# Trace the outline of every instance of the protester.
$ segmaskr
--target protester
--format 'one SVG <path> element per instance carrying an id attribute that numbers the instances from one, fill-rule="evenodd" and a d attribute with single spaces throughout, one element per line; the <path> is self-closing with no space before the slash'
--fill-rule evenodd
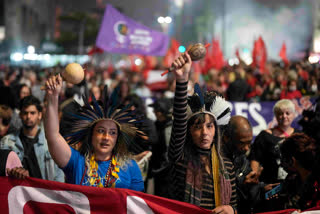
<path id="1" fill-rule="evenodd" d="M 22 179 L 23 179 L 29 176 L 29 172 L 23 168 L 20 160 L 16 153 L 10 150 L 6 150 L 0 149 L 0 176 L 11 176 L 15 178 Z"/>
<path id="2" fill-rule="evenodd" d="M 43 179 L 64 182 L 64 174 L 57 166 L 54 162 L 49 153 L 46 139 L 44 133 L 42 129 L 39 125 L 42 118 L 42 107 L 40 101 L 35 97 L 31 95 L 26 97 L 21 100 L 20 105 L 20 117 L 22 121 L 23 127 L 19 131 L 15 133 L 9 134 L 3 137 L 0 143 L 1 149 L 8 149 L 12 150 L 17 153 L 22 163 L 24 168 L 29 171 L 31 177 L 41 178 Z"/>
<path id="3" fill-rule="evenodd" d="M 62 168 L 66 175 L 66 179 L 68 183 L 99 187 L 112 187 L 125 188 L 140 191 L 144 191 L 144 186 L 140 170 L 136 162 L 130 158 L 126 143 L 129 137 L 133 137 L 137 134 L 144 134 L 137 130 L 134 124 L 135 121 L 130 110 L 126 108 L 118 109 L 114 106 L 109 106 L 108 96 L 105 90 L 104 95 L 103 104 L 97 102 L 94 96 L 92 106 L 85 100 L 86 104 L 82 108 L 80 105 L 78 111 L 74 113 L 74 117 L 72 122 L 71 132 L 67 135 L 65 140 L 59 132 L 58 105 L 59 95 L 62 89 L 62 77 L 58 75 L 49 78 L 46 82 L 46 89 L 48 102 L 47 107 L 45 125 L 45 130 L 50 152 L 56 163 Z M 68 145 L 77 144 L 81 142 L 79 152 Z"/>
<path id="4" fill-rule="evenodd" d="M 158 196 L 164 197 L 168 197 L 169 176 L 170 176 L 168 168 L 169 164 L 168 157 L 168 151 L 172 127 L 173 100 L 166 98 L 159 98 L 154 101 L 154 103 L 148 105 L 153 108 L 154 112 L 156 116 L 155 126 L 158 134 L 158 138 L 156 143 L 152 146 L 152 150 L 153 154 L 151 158 L 151 165 L 152 173 L 150 177 L 154 177 L 154 194 Z"/>
<path id="5" fill-rule="evenodd" d="M 189 106 L 192 112 L 187 113 L 187 88 L 189 76 L 191 68 L 191 60 L 189 55 L 186 53 L 176 59 L 172 64 L 175 68 L 174 72 L 176 76 L 176 86 L 173 115 L 174 116 L 173 127 L 169 149 L 169 160 L 172 165 L 170 192 L 170 196 L 174 199 L 194 204 L 207 209 L 212 209 L 212 213 L 235 213 L 237 203 L 234 173 L 232 163 L 226 159 L 223 159 L 220 152 L 220 136 L 218 124 L 227 124 L 230 117 L 230 105 L 214 93 L 207 93 L 203 103 L 203 96 L 196 87 L 195 90 L 196 94 L 191 99 Z"/>
<path id="6" fill-rule="evenodd" d="M 318 155 L 319 157 L 319 147 L 313 139 L 302 133 L 297 133 L 292 135 L 285 140 L 281 146 L 281 163 L 287 172 L 289 173 L 283 185 L 283 189 L 281 193 L 282 198 L 284 198 L 284 208 L 294 208 L 304 210 L 314 207 L 319 206 L 320 202 L 320 177 L 318 171 L 318 165 L 314 168 L 316 161 Z"/>
<path id="7" fill-rule="evenodd" d="M 258 174 L 261 170 L 261 166 L 263 169 L 259 177 L 259 181 L 263 182 L 267 184 L 275 184 L 283 182 L 287 175 L 287 173 L 281 165 L 280 156 L 281 158 L 280 146 L 281 142 L 287 137 L 298 131 L 291 126 L 293 121 L 295 117 L 295 107 L 291 100 L 284 99 L 279 101 L 274 105 L 273 110 L 275 116 L 278 123 L 275 127 L 270 129 L 264 130 L 256 137 L 251 150 L 250 157 L 252 170 Z M 279 210 L 281 206 L 280 202 L 274 198 L 270 200 L 265 200 L 260 202 L 256 207 L 258 208 L 257 212 L 263 212 L 270 211 Z"/>
<path id="8" fill-rule="evenodd" d="M 250 151 L 250 148 L 253 137 L 252 127 L 248 119 L 242 116 L 236 116 L 232 116 L 226 129 L 223 135 L 223 151 L 224 155 L 232 161 L 234 166 L 237 187 L 238 199 L 238 214 L 246 214 L 250 213 L 255 212 L 255 207 L 257 203 L 265 198 L 264 193 L 270 190 L 278 184 L 266 184 L 262 182 L 259 182 L 259 176 L 261 171 L 257 173 L 251 169 L 250 162 L 247 157 Z"/>
<path id="9" fill-rule="evenodd" d="M 15 131 L 15 129 L 10 124 L 11 119 L 12 115 L 12 109 L 8 106 L 4 105 L 0 105 L 0 139 L 1 141 L 2 137 L 6 135 Z"/>
<path id="10" fill-rule="evenodd" d="M 291 127 L 293 121 L 295 117 L 295 107 L 291 100 L 284 99 L 279 101 L 274 105 L 273 110 L 275 116 L 278 123 L 275 127 L 270 129 L 264 130 L 256 137 L 254 142 L 252 148 L 250 156 L 252 169 L 256 172 L 260 171 L 260 167 L 263 167 L 263 170 L 259 179 L 266 183 L 276 183 L 282 180 L 284 180 L 287 173 L 280 166 L 280 152 L 279 145 L 280 141 L 298 131 Z"/>

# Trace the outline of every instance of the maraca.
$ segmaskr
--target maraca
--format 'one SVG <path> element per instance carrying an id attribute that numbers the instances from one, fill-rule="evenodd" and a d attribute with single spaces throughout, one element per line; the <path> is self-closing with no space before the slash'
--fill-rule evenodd
<path id="1" fill-rule="evenodd" d="M 211 45 L 209 44 L 204 45 L 200 43 L 195 43 L 197 44 L 192 45 L 187 51 L 190 56 L 192 61 L 197 61 L 205 57 L 206 53 L 206 48 Z M 170 68 L 161 74 L 161 76 L 163 76 L 169 72 L 173 71 L 175 68 L 176 67 L 172 66 Z"/>
<path id="2" fill-rule="evenodd" d="M 84 78 L 84 71 L 81 65 L 77 63 L 72 63 L 68 64 L 63 72 L 61 72 L 61 75 L 64 81 L 74 84 L 79 84 Z M 43 86 L 42 85 L 41 90 L 45 90 L 46 88 L 47 87 Z"/>

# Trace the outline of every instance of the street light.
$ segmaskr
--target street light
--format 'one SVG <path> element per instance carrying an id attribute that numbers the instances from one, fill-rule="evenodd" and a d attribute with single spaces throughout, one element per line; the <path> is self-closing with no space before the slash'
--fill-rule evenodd
<path id="1" fill-rule="evenodd" d="M 172 18 L 170 16 L 162 17 L 164 16 L 159 16 L 157 20 L 160 24 L 162 27 L 164 32 L 167 33 L 168 33 L 168 25 L 172 22 Z"/>
<path id="2" fill-rule="evenodd" d="M 159 22 L 157 23 L 164 24 L 170 24 L 172 22 L 172 18 L 169 16 L 164 17 L 160 16 L 159 16 L 157 20 Z"/>

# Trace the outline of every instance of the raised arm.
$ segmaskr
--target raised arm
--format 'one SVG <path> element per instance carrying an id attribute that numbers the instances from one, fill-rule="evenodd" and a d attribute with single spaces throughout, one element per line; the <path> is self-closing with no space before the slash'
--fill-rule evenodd
<path id="1" fill-rule="evenodd" d="M 47 107 L 46 114 L 44 120 L 45 129 L 45 133 L 48 144 L 49 151 L 52 157 L 58 166 L 62 168 L 66 166 L 71 156 L 71 150 L 69 146 L 65 140 L 59 132 L 59 124 L 58 113 L 59 97 L 62 87 L 62 79 L 60 75 L 56 76 L 52 76 L 46 81 L 46 85 Z"/>
<path id="2" fill-rule="evenodd" d="M 191 57 L 186 53 L 179 57 L 173 62 L 173 66 L 176 68 L 174 72 L 176 77 L 176 87 L 174 101 L 173 116 L 174 116 L 172 129 L 169 148 L 168 156 L 170 161 L 175 162 L 179 160 L 182 156 L 184 146 L 186 138 L 187 128 L 187 88 L 190 70 L 191 70 Z"/>

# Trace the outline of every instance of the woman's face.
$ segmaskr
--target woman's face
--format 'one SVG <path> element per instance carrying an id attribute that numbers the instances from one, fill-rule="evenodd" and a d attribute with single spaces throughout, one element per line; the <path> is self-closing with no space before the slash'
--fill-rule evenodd
<path id="1" fill-rule="evenodd" d="M 30 91 L 29 87 L 25 86 L 23 86 L 20 91 L 20 95 L 19 95 L 21 100 L 22 99 L 25 97 L 30 95 L 31 94 Z"/>
<path id="2" fill-rule="evenodd" d="M 100 93 L 100 88 L 97 86 L 93 86 L 91 89 L 92 94 L 94 95 L 97 100 L 100 100 L 101 92 Z"/>
<path id="3" fill-rule="evenodd" d="M 201 124 L 197 124 L 197 119 L 195 122 L 191 127 L 190 130 L 191 136 L 194 144 L 200 148 L 203 149 L 210 149 L 215 135 L 215 127 L 212 118 L 207 114 L 205 114 L 205 122 Z"/>
<path id="4" fill-rule="evenodd" d="M 280 126 L 288 127 L 291 126 L 292 123 L 294 119 L 294 113 L 291 109 L 287 108 L 282 108 L 276 113 L 275 117 L 276 116 L 277 121 Z"/>
<path id="5" fill-rule="evenodd" d="M 93 130 L 92 139 L 92 143 L 94 150 L 94 152 L 98 160 L 104 160 L 109 158 L 112 153 L 112 151 L 116 144 L 118 135 L 118 129 L 115 123 L 111 120 L 104 120 L 97 123 Z"/>

